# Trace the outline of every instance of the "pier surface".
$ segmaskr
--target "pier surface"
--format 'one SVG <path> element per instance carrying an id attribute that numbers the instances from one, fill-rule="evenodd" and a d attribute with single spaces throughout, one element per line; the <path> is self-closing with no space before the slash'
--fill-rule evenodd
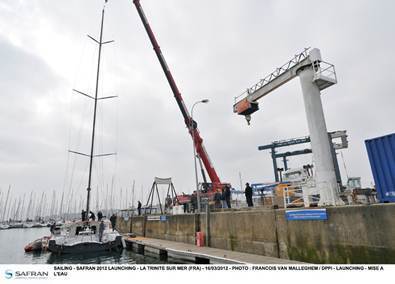
<path id="1" fill-rule="evenodd" d="M 258 255 L 238 252 L 208 247 L 199 247 L 195 245 L 158 239 L 139 237 L 133 238 L 125 237 L 125 241 L 128 248 L 133 250 L 138 253 L 142 254 L 149 253 L 158 254 L 163 261 L 169 257 L 190 261 L 203 264 L 281 264 L 300 264 L 303 262 L 292 261 L 290 260 Z"/>

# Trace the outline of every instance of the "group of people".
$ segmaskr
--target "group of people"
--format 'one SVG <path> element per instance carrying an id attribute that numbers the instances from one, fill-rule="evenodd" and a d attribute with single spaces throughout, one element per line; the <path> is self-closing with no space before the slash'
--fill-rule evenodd
<path id="1" fill-rule="evenodd" d="M 214 204 L 215 208 L 231 208 L 231 190 L 230 185 L 226 185 L 221 190 L 217 190 L 214 196 Z M 190 208 L 184 204 L 184 213 L 189 211 L 193 213 L 198 209 L 197 194 L 195 190 L 191 195 Z M 248 207 L 253 207 L 253 198 L 252 200 L 253 192 L 252 187 L 246 182 L 245 194 L 246 200 Z M 171 209 L 173 205 L 173 201 L 168 194 L 165 200 L 165 208 L 167 213 Z M 142 212 L 142 203 L 138 200 L 137 209 L 138 216 L 141 216 Z M 116 215 L 114 214 L 109 218 L 113 228 L 115 228 L 116 219 Z M 87 221 L 87 215 L 85 210 L 82 210 L 81 216 L 83 221 Z M 95 221 L 95 215 L 91 210 L 90 212 L 88 220 L 91 220 Z M 102 221 L 103 215 L 100 210 L 97 215 L 98 215 L 98 221 Z"/>
<path id="2" fill-rule="evenodd" d="M 221 190 L 217 190 L 217 191 L 214 196 L 215 208 L 231 208 L 231 192 L 230 187 L 229 185 L 225 185 L 225 187 Z"/>
<path id="3" fill-rule="evenodd" d="M 87 215 L 85 210 L 82 210 L 81 215 L 81 219 L 83 222 L 86 221 L 95 221 L 96 219 L 96 218 L 95 214 L 91 211 L 90 211 L 88 216 L 88 213 Z M 112 226 L 112 229 L 115 230 L 116 221 L 117 217 L 115 213 L 113 213 L 110 218 L 110 222 Z M 103 223 L 103 218 L 105 217 L 101 211 L 98 211 L 97 215 L 98 219 L 99 222 Z"/>
<path id="4" fill-rule="evenodd" d="M 85 210 L 82 210 L 81 215 L 81 220 L 84 221 L 90 221 L 90 220 L 94 221 L 96 220 L 96 216 L 95 215 L 91 210 L 88 215 Z M 103 215 L 101 211 L 99 211 L 98 214 L 98 221 L 102 221 L 101 220 L 103 217 Z"/>
<path id="5" fill-rule="evenodd" d="M 176 206 L 180 205 L 178 200 L 177 197 L 175 197 L 171 198 L 169 194 L 168 194 L 165 200 L 165 211 L 166 213 L 170 213 L 172 208 L 174 207 L 172 206 Z"/>
<path id="6" fill-rule="evenodd" d="M 214 198 L 215 204 L 215 208 L 231 208 L 231 194 L 230 187 L 231 186 L 227 185 L 222 190 L 222 191 L 219 190 L 215 193 Z M 247 206 L 249 207 L 253 207 L 253 190 L 249 183 L 246 183 L 246 186 L 244 194 L 245 194 Z"/>
<path id="7" fill-rule="evenodd" d="M 226 185 L 222 190 L 217 190 L 214 195 L 214 204 L 215 208 L 232 208 L 231 205 L 231 190 L 230 185 Z M 246 202 L 248 207 L 253 207 L 253 190 L 249 183 L 246 183 L 246 185 L 244 193 L 246 198 Z M 197 195 L 196 191 L 194 191 L 191 196 L 191 200 L 190 205 L 191 205 L 190 212 L 195 213 L 198 207 L 197 203 Z M 187 210 L 184 209 L 185 213 Z"/>

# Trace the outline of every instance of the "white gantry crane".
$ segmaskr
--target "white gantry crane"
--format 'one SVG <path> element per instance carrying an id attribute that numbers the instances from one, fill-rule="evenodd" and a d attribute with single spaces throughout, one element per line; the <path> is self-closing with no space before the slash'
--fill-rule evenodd
<path id="1" fill-rule="evenodd" d="M 336 178 L 327 129 L 325 121 L 321 98 L 321 91 L 337 83 L 336 72 L 333 64 L 322 61 L 320 50 L 316 48 L 311 49 L 307 48 L 305 50 L 267 76 L 235 99 L 235 103 L 233 108 L 234 112 L 240 115 L 244 115 L 249 125 L 250 124 L 251 114 L 258 110 L 258 100 L 267 95 L 274 90 L 296 77 L 299 76 L 302 89 L 307 119 L 310 135 L 312 152 L 315 165 L 315 176 L 316 192 L 320 194 L 319 206 L 338 205 L 342 205 L 343 203 L 339 196 L 339 190 Z"/>

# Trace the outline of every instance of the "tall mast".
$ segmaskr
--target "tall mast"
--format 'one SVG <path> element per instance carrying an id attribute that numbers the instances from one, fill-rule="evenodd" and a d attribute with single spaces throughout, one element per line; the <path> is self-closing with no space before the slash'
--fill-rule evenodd
<path id="1" fill-rule="evenodd" d="M 44 197 L 45 199 L 45 192 L 42 192 L 41 199 L 39 205 L 38 212 L 37 216 L 38 215 L 40 222 L 42 218 L 40 217 L 42 217 L 43 209 L 44 199 L 45 201 Z"/>
<path id="2" fill-rule="evenodd" d="M 29 203 L 29 206 L 27 212 L 27 218 L 31 219 L 31 221 L 34 221 L 34 214 L 31 213 L 33 213 L 33 209 L 34 203 L 33 205 L 34 199 L 34 193 L 35 192 L 31 191 Z"/>
<path id="3" fill-rule="evenodd" d="M 102 97 L 98 98 L 99 81 L 100 69 L 101 57 L 102 45 L 113 42 L 113 40 L 103 42 L 103 30 L 104 20 L 105 4 L 102 11 L 100 34 L 99 40 L 97 40 L 92 37 L 88 35 L 88 36 L 99 45 L 97 67 L 95 93 L 94 97 L 91 96 L 79 91 L 73 90 L 79 93 L 94 100 L 94 107 L 92 127 L 91 145 L 90 154 L 88 155 L 73 151 L 69 151 L 71 152 L 82 155 L 90 157 L 89 169 L 88 184 L 87 189 L 86 214 L 88 215 L 90 211 L 90 196 L 92 176 L 93 160 L 94 157 L 99 157 L 115 155 L 117 153 L 113 153 L 94 155 L 94 149 L 96 121 L 97 108 L 97 104 L 98 100 L 108 99 L 118 97 L 116 96 L 110 96 Z M 107 0 L 104 2 L 107 3 Z"/>
<path id="4" fill-rule="evenodd" d="M 23 218 L 24 209 L 25 205 L 25 201 L 26 193 L 24 193 L 23 196 L 22 203 L 19 214 L 18 219 L 19 220 L 24 221 L 22 220 Z"/>
<path id="5" fill-rule="evenodd" d="M 94 101 L 94 106 L 93 123 L 92 130 L 91 147 L 90 156 L 89 173 L 87 191 L 87 198 L 86 211 L 87 217 L 89 216 L 90 208 L 90 193 L 91 189 L 92 171 L 94 152 L 95 130 L 96 124 L 97 102 L 98 98 L 99 78 L 100 72 L 101 52 L 103 43 L 102 39 L 103 34 L 104 14 L 105 7 L 103 7 L 101 20 L 100 37 L 98 44 L 99 44 L 98 59 L 97 68 L 96 83 Z"/>
<path id="6" fill-rule="evenodd" d="M 14 199 L 18 201 L 15 203 L 16 207 L 14 208 L 16 208 L 13 217 L 14 215 L 13 219 L 14 217 L 14 221 L 18 220 L 18 218 L 20 207 L 21 201 L 21 197 L 18 197 L 17 199 L 17 197 Z"/>
<path id="7" fill-rule="evenodd" d="M 59 210 L 59 214 L 58 214 L 60 218 L 62 217 L 63 209 L 63 204 L 64 200 L 63 202 L 64 194 L 64 189 L 63 187 L 62 196 L 60 202 Z"/>
<path id="8" fill-rule="evenodd" d="M 132 207 L 131 205 L 132 209 L 135 205 L 134 206 L 135 199 L 134 201 L 135 191 L 135 180 L 133 180 L 132 193 Z"/>

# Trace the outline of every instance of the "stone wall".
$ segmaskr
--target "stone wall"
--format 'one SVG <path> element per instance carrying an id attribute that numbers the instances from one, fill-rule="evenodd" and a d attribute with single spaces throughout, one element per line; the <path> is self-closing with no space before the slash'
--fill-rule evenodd
<path id="1" fill-rule="evenodd" d="M 144 217 L 137 217 L 140 219 L 135 221 L 136 217 L 132 219 L 132 229 L 131 231 L 137 235 L 144 235 L 150 238 L 166 239 L 167 240 L 195 244 L 195 233 L 198 225 L 197 223 L 198 219 L 196 214 L 186 214 L 184 215 L 169 215 L 167 221 L 151 220 L 145 220 L 145 229 L 144 226 Z"/>
<path id="2" fill-rule="evenodd" d="M 131 218 L 126 219 L 119 217 L 117 217 L 116 225 L 115 226 L 117 231 L 121 233 L 121 234 L 130 232 L 130 228 Z"/>
<path id="3" fill-rule="evenodd" d="M 138 236 L 144 236 L 145 232 L 145 227 L 144 229 L 145 223 L 145 217 L 141 216 L 137 217 L 133 217 L 131 220 L 131 225 L 130 230 Z"/>
<path id="4" fill-rule="evenodd" d="M 285 210 L 260 209 L 226 210 L 210 213 L 209 241 L 211 247 L 270 256 L 315 263 L 395 263 L 395 204 L 379 204 L 367 206 L 350 206 L 327 208 L 328 220 L 324 221 L 287 221 L 285 217 Z M 121 231 L 131 228 L 134 233 L 148 237 L 190 243 L 195 243 L 195 232 L 200 230 L 206 234 L 206 214 L 188 214 L 182 215 L 168 216 L 168 221 L 145 221 L 144 229 L 144 217 L 134 217 L 127 221 L 122 220 L 118 223 Z"/>
<path id="5" fill-rule="evenodd" d="M 278 257 L 278 250 L 275 226 L 274 211 L 272 210 L 256 210 L 243 211 L 226 211 L 215 213 L 211 213 L 209 222 L 210 224 L 210 235 L 209 240 L 212 247 L 270 256 L 274 257 Z M 206 214 L 201 214 L 201 230 L 205 236 L 207 235 L 206 228 Z"/>
<path id="6" fill-rule="evenodd" d="M 328 217 L 328 221 L 286 221 L 283 209 L 276 212 L 277 221 L 278 239 L 280 251 L 280 257 L 315 263 L 395 263 L 395 204 L 377 204 L 379 205 L 361 206 L 355 206 L 335 207 L 327 209 Z"/>

